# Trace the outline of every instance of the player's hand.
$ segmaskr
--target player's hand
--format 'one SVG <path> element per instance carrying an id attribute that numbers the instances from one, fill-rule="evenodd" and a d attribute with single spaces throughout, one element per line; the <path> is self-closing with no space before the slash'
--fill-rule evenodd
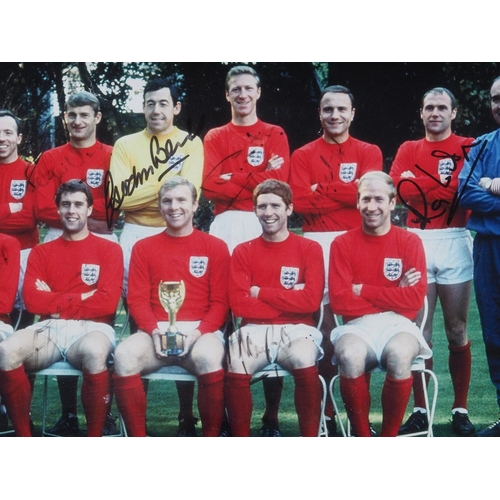
<path id="1" fill-rule="evenodd" d="M 478 185 L 483 189 L 486 191 L 488 191 L 488 190 L 491 185 L 492 181 L 492 179 L 488 177 L 482 177 L 479 182 Z"/>
<path id="2" fill-rule="evenodd" d="M 220 178 L 224 180 L 229 181 L 231 179 L 232 173 L 226 173 L 221 175 L 220 174 Z"/>
<path id="3" fill-rule="evenodd" d="M 198 329 L 193 331 L 186 334 L 181 334 L 183 335 L 183 339 L 184 347 L 183 353 L 178 355 L 179 358 L 183 358 L 187 356 L 195 342 L 201 337 L 201 333 Z"/>
<path id="4" fill-rule="evenodd" d="M 421 278 L 421 272 L 416 270 L 415 268 L 410 268 L 404 275 L 398 286 L 401 287 L 415 286 L 420 280 Z"/>
<path id="5" fill-rule="evenodd" d="M 10 212 L 13 214 L 14 213 L 16 213 L 22 211 L 23 205 L 23 203 L 9 203 Z"/>
<path id="6" fill-rule="evenodd" d="M 352 291 L 355 296 L 360 296 L 362 287 L 364 285 L 360 284 L 353 284 L 352 287 Z"/>
<path id="7" fill-rule="evenodd" d="M 82 293 L 81 296 L 82 301 L 83 301 L 92 296 L 96 293 L 97 289 L 95 289 L 89 292 Z"/>
<path id="8" fill-rule="evenodd" d="M 35 285 L 38 291 L 42 291 L 51 292 L 51 290 L 50 288 L 43 280 L 37 279 L 35 283 Z"/>
<path id="9" fill-rule="evenodd" d="M 99 220 L 90 217 L 87 219 L 88 227 L 89 231 L 99 234 L 111 234 L 113 233 L 113 229 L 109 229 L 107 221 Z"/>
<path id="10" fill-rule="evenodd" d="M 268 161 L 268 163 L 266 169 L 267 171 L 272 170 L 276 170 L 280 168 L 284 163 L 284 159 L 281 157 L 277 155 L 273 155 Z"/>
<path id="11" fill-rule="evenodd" d="M 294 290 L 304 290 L 305 286 L 305 283 L 298 283 L 300 284 L 296 284 L 291 288 Z"/>
<path id="12" fill-rule="evenodd" d="M 260 291 L 260 287 L 256 286 L 251 286 L 250 289 L 250 296 L 253 298 L 257 299 Z"/>
<path id="13" fill-rule="evenodd" d="M 152 333 L 152 337 L 156 356 L 160 359 L 167 358 L 168 356 L 169 355 L 163 353 L 161 349 L 161 332 L 157 327 Z"/>
<path id="14" fill-rule="evenodd" d="M 416 177 L 413 172 L 412 172 L 408 170 L 404 172 L 401 175 L 402 178 L 416 178 Z"/>

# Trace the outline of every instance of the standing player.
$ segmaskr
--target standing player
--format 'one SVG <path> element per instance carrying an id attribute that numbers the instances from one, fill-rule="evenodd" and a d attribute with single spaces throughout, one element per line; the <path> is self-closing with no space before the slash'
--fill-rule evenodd
<path id="1" fill-rule="evenodd" d="M 122 254 L 119 245 L 91 234 L 87 225 L 87 219 L 92 213 L 92 194 L 88 186 L 80 180 L 72 180 L 61 185 L 56 194 L 56 202 L 63 227 L 63 235 L 55 240 L 35 247 L 29 257 L 24 286 L 24 294 L 28 309 L 41 316 L 41 321 L 23 330 L 18 330 L 0 345 L 0 392 L 12 421 L 17 436 L 31 436 L 29 415 L 31 396 L 31 391 L 26 372 L 40 370 L 60 360 L 64 359 L 83 372 L 82 401 L 87 421 L 87 436 L 102 436 L 110 395 L 110 381 L 106 363 L 115 343 L 113 328 L 109 325 L 113 319 L 119 299 L 123 272 Z"/>
<path id="2" fill-rule="evenodd" d="M 11 322 L 10 313 L 14 304 L 18 287 L 20 264 L 20 245 L 17 239 L 11 236 L 5 235 L 0 233 L 0 281 L 2 284 L 2 290 L 0 294 L 0 343 L 13 333 L 13 328 Z M 8 424 L 8 417 L 5 406 L 0 401 L 0 432 L 7 430 Z"/>
<path id="3" fill-rule="evenodd" d="M 7 110 L 0 110 L 0 232 L 14 237 L 19 241 L 21 249 L 20 260 L 21 264 L 18 291 L 14 308 L 11 314 L 11 319 L 15 325 L 21 314 L 19 326 L 24 327 L 32 323 L 34 319 L 33 315 L 25 310 L 22 294 L 22 288 L 28 255 L 32 248 L 38 244 L 38 231 L 33 210 L 34 194 L 33 186 L 29 179 L 29 163 L 18 156 L 18 147 L 22 141 L 21 122 L 14 114 Z"/>
<path id="4" fill-rule="evenodd" d="M 457 109 L 455 97 L 448 89 L 438 87 L 430 90 L 423 96 L 420 114 L 425 130 L 425 139 L 404 142 L 399 149 L 392 165 L 390 174 L 397 186 L 399 197 L 408 208 L 407 226 L 409 230 L 418 234 L 422 240 L 426 252 L 427 278 L 428 317 L 424 329 L 424 338 L 431 346 L 433 318 L 438 297 L 442 307 L 449 352 L 449 368 L 455 395 L 452 407 L 452 429 L 457 436 L 470 436 L 476 431 L 468 416 L 467 399 L 471 375 L 471 349 L 466 330 L 472 278 L 472 239 L 466 227 L 467 211 L 457 205 L 458 176 L 462 168 L 465 154 L 473 142 L 472 138 L 456 136 L 451 129 L 452 121 L 456 118 Z M 414 410 L 400 430 L 400 434 L 408 434 L 424 430 L 428 424 L 421 378 L 416 377 L 414 381 Z M 426 366 L 432 370 L 432 359 L 427 359 Z"/>
<path id="5" fill-rule="evenodd" d="M 474 273 L 475 291 L 491 380 L 496 389 L 498 406 L 500 406 L 500 338 L 498 327 L 500 320 L 500 308 L 497 298 L 500 292 L 500 216 L 500 128 L 478 138 L 469 152 L 468 157 L 459 176 L 459 189 L 461 206 L 472 211 L 466 227 L 476 232 L 473 245 Z M 500 76 L 493 81 L 490 93 L 492 114 L 497 124 L 500 125 Z M 500 437 L 500 418 L 491 425 L 478 433 L 478 437 Z"/>
<path id="6" fill-rule="evenodd" d="M 104 180 L 109 169 L 112 147 L 96 140 L 96 129 L 102 118 L 99 99 L 91 93 L 83 91 L 74 94 L 69 97 L 65 106 L 64 119 L 69 135 L 69 142 L 62 146 L 54 148 L 43 153 L 36 167 L 34 177 L 36 188 L 36 198 L 35 211 L 37 220 L 48 225 L 48 230 L 44 241 L 48 242 L 60 236 L 63 228 L 54 200 L 58 187 L 63 183 L 73 179 L 80 179 L 88 185 L 92 193 L 94 201 L 92 216 L 88 218 L 88 229 L 96 235 L 118 242 L 117 238 L 106 219 Z M 77 392 L 78 376 L 58 376 L 58 382 L 62 407 L 61 418 L 48 430 L 51 434 L 67 436 L 79 435 L 79 424 L 77 414 Z M 116 428 L 111 414 L 106 422 L 106 434 L 116 434 Z"/>
<path id="7" fill-rule="evenodd" d="M 249 436 L 252 407 L 250 384 L 252 375 L 274 361 L 293 374 L 295 384 L 295 404 L 302 436 L 318 436 L 321 408 L 321 388 L 318 376 L 317 361 L 324 354 L 320 346 L 322 335 L 313 325 L 313 315 L 320 305 L 324 283 L 324 271 L 321 248 L 317 243 L 288 232 L 287 221 L 293 210 L 292 193 L 288 184 L 272 179 L 259 184 L 254 192 L 255 213 L 262 227 L 263 234 L 257 238 L 236 247 L 231 262 L 229 299 L 231 310 L 242 319 L 242 326 L 230 336 L 226 382 L 226 403 L 230 427 L 234 436 Z"/>
<path id="8" fill-rule="evenodd" d="M 334 240 L 331 246 L 329 276 L 329 287 L 330 299 L 334 313 L 342 315 L 344 324 L 331 331 L 331 340 L 334 346 L 334 360 L 341 366 L 340 390 L 354 434 L 359 437 L 371 437 L 369 419 L 370 395 L 366 373 L 379 365 L 386 369 L 387 373 L 382 393 L 383 422 L 381 436 L 397 436 L 409 398 L 412 386 L 411 364 L 417 356 L 428 357 L 432 354 L 414 321 L 424 302 L 426 283 L 424 250 L 418 236 L 392 225 L 390 217 L 396 201 L 396 189 L 390 177 L 382 172 L 368 172 L 358 182 L 358 204 L 363 226 L 350 231 Z"/>
<path id="9" fill-rule="evenodd" d="M 144 91 L 144 112 L 146 127 L 143 131 L 122 137 L 116 142 L 111 160 L 110 173 L 107 184 L 108 208 L 110 217 L 121 209 L 125 214 L 125 224 L 119 240 L 124 254 L 124 275 L 123 298 L 127 297 L 129 268 L 132 249 L 137 240 L 164 232 L 166 223 L 158 210 L 158 192 L 165 180 L 176 175 L 180 175 L 190 181 L 199 192 L 203 173 L 203 146 L 200 138 L 191 133 L 178 129 L 174 124 L 174 119 L 181 113 L 180 91 L 169 79 L 152 79 L 146 85 Z M 177 382 L 181 404 L 179 416 L 179 435 L 196 435 L 195 426 L 196 421 L 192 411 L 194 384 L 190 382 Z M 130 316 L 130 329 L 133 334 L 138 328 L 134 317 Z"/>
<path id="10" fill-rule="evenodd" d="M 320 97 L 319 116 L 323 132 L 321 137 L 295 151 L 292 155 L 291 162 L 290 182 L 294 195 L 294 210 L 303 216 L 303 225 L 304 237 L 318 241 L 323 249 L 326 277 L 328 272 L 330 245 L 335 237 L 350 229 L 357 227 L 362 223 L 356 206 L 357 194 L 357 184 L 362 175 L 368 171 L 381 170 L 383 162 L 382 153 L 378 146 L 355 139 L 350 134 L 350 127 L 354 118 L 355 112 L 353 95 L 348 88 L 335 84 L 324 89 Z M 328 284 L 326 283 L 323 302 L 323 320 L 321 329 L 324 337 L 323 346 L 326 354 L 320 363 L 320 372 L 328 383 L 337 371 L 330 361 L 333 355 L 330 335 L 334 322 L 328 296 Z M 328 399 L 326 410 L 328 428 L 331 435 L 335 434 L 335 425 L 332 402 Z"/>
<path id="11" fill-rule="evenodd" d="M 161 216 L 166 220 L 167 227 L 161 234 L 145 238 L 135 244 L 131 261 L 128 299 L 130 310 L 138 324 L 139 331 L 122 342 L 117 348 L 115 355 L 115 384 L 117 401 L 130 436 L 146 436 L 146 396 L 140 376 L 155 371 L 164 366 L 179 365 L 198 377 L 198 406 L 201 418 L 203 436 L 219 436 L 224 410 L 224 340 L 221 331 L 228 317 L 227 288 L 227 279 L 229 267 L 229 253 L 224 242 L 193 228 L 193 217 L 198 205 L 196 188 L 186 178 L 175 176 L 167 180 L 161 188 L 158 197 Z M 168 356 L 160 350 L 160 334 L 165 332 L 168 326 L 168 315 L 159 301 L 158 290 L 160 282 L 182 280 L 185 285 L 185 299 L 178 312 L 176 325 L 184 337 L 184 352 L 177 356 Z"/>
<path id="12" fill-rule="evenodd" d="M 226 98 L 231 107 L 231 122 L 223 126 L 209 130 L 204 139 L 205 160 L 204 165 L 203 191 L 206 198 L 213 201 L 215 218 L 210 228 L 210 234 L 217 236 L 226 242 L 231 253 L 238 244 L 259 236 L 262 232 L 261 226 L 254 213 L 252 194 L 255 187 L 261 182 L 267 179 L 276 179 L 288 182 L 289 170 L 289 148 L 286 134 L 281 127 L 263 122 L 257 117 L 257 103 L 261 94 L 260 78 L 254 69 L 248 66 L 235 66 L 228 71 L 225 84 Z M 280 437 L 278 414 L 283 382 L 281 378 L 264 379 L 264 389 L 266 397 L 266 411 L 263 417 L 263 436 L 268 437 Z"/>

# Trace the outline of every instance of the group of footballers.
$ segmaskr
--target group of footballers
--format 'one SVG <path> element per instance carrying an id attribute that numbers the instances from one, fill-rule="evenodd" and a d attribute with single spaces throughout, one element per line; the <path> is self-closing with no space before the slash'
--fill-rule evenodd
<path id="1" fill-rule="evenodd" d="M 467 399 L 471 373 L 471 353 L 466 326 L 473 274 L 472 239 L 467 227 L 471 208 L 473 227 L 488 246 L 488 260 L 473 260 L 483 285 L 478 300 L 491 375 L 500 397 L 500 343 L 489 315 L 497 312 L 491 268 L 498 260 L 494 238 L 500 237 L 495 198 L 499 195 L 498 136 L 475 139 L 456 136 L 451 129 L 458 110 L 454 95 L 444 87 L 431 88 L 423 97 L 420 112 L 426 137 L 401 144 L 388 174 L 383 173 L 382 150 L 349 135 L 356 108 L 351 90 L 339 85 L 325 87 L 318 102 L 322 136 L 291 154 L 283 128 L 263 122 L 256 115 L 261 89 L 259 75 L 250 66 L 234 66 L 227 74 L 225 92 L 231 111 L 231 121 L 200 138 L 175 126 L 174 119 L 181 111 L 179 91 L 168 79 L 151 79 L 144 88 L 145 130 L 120 138 L 113 148 L 96 141 L 96 129 L 102 117 L 98 98 L 86 91 L 69 97 L 63 114 L 70 142 L 43 153 L 35 166 L 17 156 L 22 137 L 20 120 L 9 111 L 0 111 L 0 228 L 2 291 L 0 295 L 0 419 L 10 419 L 17 436 L 32 436 L 30 410 L 34 373 L 62 359 L 83 371 L 81 395 L 89 436 L 105 435 L 113 393 L 129 436 L 146 436 L 147 385 L 141 377 L 164 366 L 179 365 L 198 378 L 197 402 L 203 436 L 249 436 L 252 411 L 251 377 L 272 362 L 294 375 L 295 403 L 301 436 L 316 436 L 320 427 L 322 390 L 318 374 L 328 383 L 340 369 L 340 390 L 355 436 L 374 436 L 370 421 L 370 371 L 380 365 L 387 373 L 382 393 L 383 419 L 381 437 L 418 432 L 428 425 L 422 386 L 411 374 L 411 364 L 418 355 L 432 367 L 432 325 L 438 297 L 442 307 L 449 348 L 449 369 L 455 395 L 451 411 L 453 433 L 464 437 L 477 433 L 468 416 Z M 176 316 L 185 347 L 179 355 L 166 355 L 161 342 L 171 319 L 159 300 L 158 286 L 162 282 L 184 282 L 186 296 Z M 63 413 L 51 432 L 58 435 L 78 435 L 77 377 L 58 377 Z M 278 414 L 283 380 L 277 377 L 263 379 L 266 405 L 261 432 L 265 437 L 281 437 Z M 197 435 L 193 405 L 194 383 L 178 382 L 180 437 Z M 214 218 L 208 234 L 196 229 L 193 222 L 201 191 L 213 205 Z M 120 295 L 129 313 L 131 335 L 116 345 L 113 323 Z M 407 207 L 406 230 L 391 225 L 391 217 L 398 201 Z M 493 117 L 500 124 L 500 80 L 491 88 Z M 292 210 L 303 216 L 302 237 L 287 229 Z M 335 434 L 335 417 L 331 400 L 324 408 L 329 434 Z M 427 295 L 428 317 L 422 334 L 416 323 Z M 125 216 L 119 243 L 112 228 L 120 212 Z M 49 226 L 43 245 L 38 243 L 38 222 Z M 499 420 L 478 435 L 500 435 Z M 404 415 L 413 388 L 414 410 L 403 425 Z M 337 327 L 335 315 L 342 316 L 343 324 Z M 464 160 L 476 153 L 474 165 Z"/>

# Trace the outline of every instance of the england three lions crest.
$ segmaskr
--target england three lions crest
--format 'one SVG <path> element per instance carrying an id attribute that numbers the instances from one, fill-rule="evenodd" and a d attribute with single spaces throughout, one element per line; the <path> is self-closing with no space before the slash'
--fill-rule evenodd
<path id="1" fill-rule="evenodd" d="M 208 264 L 208 257 L 196 257 L 192 256 L 194 257 L 190 257 L 190 272 L 194 277 L 198 278 L 203 276 L 206 272 Z"/>
<path id="2" fill-rule="evenodd" d="M 18 200 L 23 198 L 25 196 L 26 192 L 26 180 L 12 180 L 11 183 L 10 189 L 10 193 L 13 198 Z"/>
<path id="3" fill-rule="evenodd" d="M 280 281 L 283 287 L 287 289 L 292 289 L 295 284 L 297 284 L 299 275 L 299 268 L 285 267 L 283 266 L 281 269 Z"/>
<path id="4" fill-rule="evenodd" d="M 400 278 L 402 274 L 402 269 L 403 267 L 401 259 L 385 258 L 384 261 L 384 275 L 389 281 L 394 281 Z"/>
<path id="5" fill-rule="evenodd" d="M 452 173 L 455 169 L 455 164 L 452 158 L 443 158 L 445 159 L 440 159 L 438 163 L 438 174 L 441 175 L 451 175 Z"/>
<path id="6" fill-rule="evenodd" d="M 340 169 L 339 174 L 340 180 L 346 183 L 351 182 L 355 179 L 357 168 L 357 163 L 341 163 L 340 165 Z"/>
<path id="7" fill-rule="evenodd" d="M 103 180 L 104 176 L 104 170 L 102 169 L 88 169 L 87 172 L 87 177 L 86 181 L 89 186 L 93 188 L 96 188 L 102 185 Z"/>
<path id="8" fill-rule="evenodd" d="M 253 146 L 248 148 L 247 160 L 250 165 L 254 167 L 260 166 L 263 163 L 264 159 L 264 148 L 259 146 Z"/>
<path id="9" fill-rule="evenodd" d="M 98 282 L 100 267 L 101 266 L 92 264 L 82 264 L 81 274 L 82 280 L 85 284 L 89 285 L 93 285 Z"/>

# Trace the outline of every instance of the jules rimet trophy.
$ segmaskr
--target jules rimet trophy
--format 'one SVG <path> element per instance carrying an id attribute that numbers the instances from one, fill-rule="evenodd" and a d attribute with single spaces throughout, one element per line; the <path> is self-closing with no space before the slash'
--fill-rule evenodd
<path id="1" fill-rule="evenodd" d="M 169 326 L 166 332 L 160 334 L 161 346 L 162 352 L 167 355 L 178 355 L 183 353 L 184 349 L 184 337 L 180 332 L 176 326 L 176 315 L 184 301 L 185 297 L 185 286 L 183 280 L 175 282 L 164 282 L 160 281 L 158 290 L 160 303 L 168 314 L 169 318 Z"/>

